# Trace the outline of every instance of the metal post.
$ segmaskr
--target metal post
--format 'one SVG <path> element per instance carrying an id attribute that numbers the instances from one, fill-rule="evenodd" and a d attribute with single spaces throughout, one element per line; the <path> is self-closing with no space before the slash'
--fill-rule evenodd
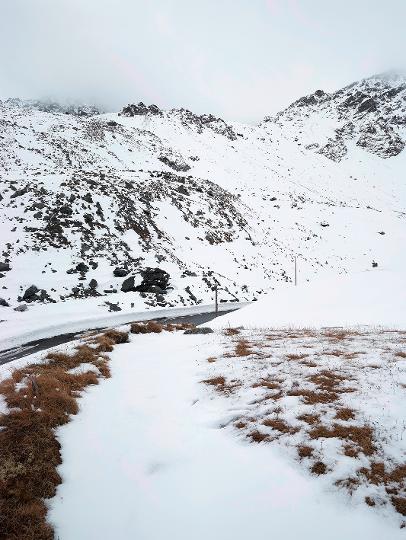
<path id="1" fill-rule="evenodd" d="M 294 257 L 295 271 L 294 269 L 295 273 L 294 280 L 295 286 L 297 286 L 297 258 L 296 256 Z"/>
<path id="2" fill-rule="evenodd" d="M 214 286 L 215 298 L 215 312 L 217 315 L 218 311 L 218 289 L 217 285 Z"/>

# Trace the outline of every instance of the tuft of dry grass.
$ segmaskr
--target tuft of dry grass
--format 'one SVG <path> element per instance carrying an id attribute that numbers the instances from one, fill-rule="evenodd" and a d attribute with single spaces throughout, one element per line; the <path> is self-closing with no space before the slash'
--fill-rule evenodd
<path id="1" fill-rule="evenodd" d="M 298 420 L 300 420 L 305 422 L 308 424 L 313 425 L 319 423 L 320 420 L 320 416 L 316 414 L 303 414 L 299 416 L 298 415 Z"/>
<path id="2" fill-rule="evenodd" d="M 319 475 L 326 474 L 327 470 L 327 468 L 325 464 L 321 461 L 317 461 L 312 465 L 311 469 L 310 469 L 313 474 Z"/>
<path id="3" fill-rule="evenodd" d="M 254 442 L 259 443 L 264 441 L 268 439 L 268 436 L 264 433 L 257 430 L 255 430 L 248 434 L 248 437 Z"/>
<path id="4" fill-rule="evenodd" d="M 298 432 L 299 428 L 294 427 L 286 423 L 284 420 L 276 418 L 277 419 L 271 418 L 267 418 L 269 419 L 265 419 L 262 423 L 264 426 L 272 428 L 272 429 L 285 434 L 293 434 Z"/>
<path id="5" fill-rule="evenodd" d="M 224 330 L 224 334 L 227 336 L 232 336 L 240 334 L 241 330 L 238 328 L 233 328 L 229 327 Z"/>
<path id="6" fill-rule="evenodd" d="M 262 387 L 269 389 L 275 390 L 279 390 L 280 388 L 280 383 L 277 381 L 273 381 L 266 379 L 260 379 L 259 381 L 253 384 L 252 385 L 253 388 L 257 388 Z"/>
<path id="7" fill-rule="evenodd" d="M 238 341 L 236 346 L 235 349 L 235 356 L 239 357 L 248 356 L 252 354 L 252 350 L 250 348 L 248 341 L 242 339 Z"/>
<path id="8" fill-rule="evenodd" d="M 304 354 L 300 354 L 290 353 L 292 354 L 287 354 L 286 357 L 289 360 L 301 360 L 309 356 L 309 354 L 303 353 Z"/>
<path id="9" fill-rule="evenodd" d="M 104 353 L 111 350 L 114 344 L 128 342 L 128 333 L 108 329 L 104 334 L 89 337 L 88 341 L 90 345 L 79 345 L 71 355 L 60 353 L 49 353 L 44 363 L 30 365 L 14 371 L 10 378 L 0 383 L 0 391 L 9 409 L 7 413 L 0 416 L 0 451 L 2 458 L 0 462 L 0 537 L 12 540 L 52 540 L 54 536 L 52 528 L 46 521 L 46 507 L 45 500 L 55 495 L 57 485 L 62 482 L 56 468 L 61 464 L 60 445 L 55 436 L 55 428 L 68 422 L 78 411 L 77 399 L 85 388 L 90 385 L 98 384 L 98 376 L 94 371 L 76 372 L 68 372 L 84 363 L 93 363 L 98 369 L 100 376 L 108 376 L 107 358 Z"/>
<path id="10" fill-rule="evenodd" d="M 361 451 L 367 456 L 371 456 L 375 450 L 375 446 L 373 440 L 373 432 L 372 428 L 366 425 L 362 426 L 351 425 L 349 426 L 345 426 L 337 424 L 333 424 L 331 428 L 321 425 L 314 428 L 309 432 L 309 437 L 312 439 L 327 438 L 335 438 L 340 439 L 343 441 L 351 441 L 355 446 L 354 450 L 358 453 Z"/>
<path id="11" fill-rule="evenodd" d="M 213 363 L 216 362 L 217 358 L 215 357 L 208 357 L 207 360 L 209 363 Z"/>
<path id="12" fill-rule="evenodd" d="M 201 381 L 201 382 L 211 386 L 214 386 L 217 391 L 228 394 L 232 392 L 242 384 L 236 380 L 227 381 L 224 376 L 217 376 Z"/>
<path id="13" fill-rule="evenodd" d="M 298 454 L 301 459 L 306 458 L 310 458 L 312 455 L 314 451 L 315 450 L 311 447 L 306 445 L 302 445 L 297 448 Z"/>
<path id="14" fill-rule="evenodd" d="M 345 421 L 351 420 L 355 418 L 355 411 L 349 408 L 342 408 L 338 410 L 337 411 L 335 417 L 337 419 Z"/>

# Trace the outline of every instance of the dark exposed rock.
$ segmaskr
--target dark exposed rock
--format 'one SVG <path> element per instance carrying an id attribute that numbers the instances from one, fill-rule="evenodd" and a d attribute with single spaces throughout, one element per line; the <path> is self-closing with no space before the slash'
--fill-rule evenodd
<path id="1" fill-rule="evenodd" d="M 157 287 L 160 289 L 159 293 L 167 290 L 170 277 L 170 275 L 165 271 L 159 268 L 149 268 L 149 267 L 141 271 L 142 279 L 143 277 L 142 283 L 135 288 L 136 291 L 141 292 L 155 292 L 156 288 L 151 290 L 151 287 Z"/>
<path id="2" fill-rule="evenodd" d="M 366 112 L 372 112 L 377 110 L 377 106 L 375 101 L 371 98 L 367 98 L 359 105 L 358 110 L 359 113 Z"/>
<path id="3" fill-rule="evenodd" d="M 137 103 L 139 104 L 130 104 L 123 108 L 119 115 L 123 116 L 130 117 L 149 114 L 154 115 L 162 115 L 162 111 L 154 104 L 147 106 L 142 102 Z"/>
<path id="4" fill-rule="evenodd" d="M 135 290 L 134 285 L 134 276 L 130 276 L 130 277 L 124 280 L 121 287 L 121 291 L 126 292 L 134 291 Z"/>
<path id="5" fill-rule="evenodd" d="M 119 306 L 117 302 L 116 304 L 106 301 L 106 305 L 110 306 L 109 307 L 109 312 L 118 312 L 123 310 Z"/>
<path id="6" fill-rule="evenodd" d="M 75 268 L 77 271 L 85 273 L 88 272 L 89 268 L 84 262 L 79 262 L 81 263 L 77 264 Z"/>
<path id="7" fill-rule="evenodd" d="M 34 285 L 31 285 L 31 286 L 27 288 L 23 295 L 22 300 L 30 302 L 38 299 L 37 294 L 39 291 L 38 287 Z"/>
<path id="8" fill-rule="evenodd" d="M 0 306 L 5 307 L 9 307 L 9 303 L 5 300 L 6 299 L 0 298 Z"/>
<path id="9" fill-rule="evenodd" d="M 114 269 L 113 274 L 116 277 L 124 277 L 128 275 L 130 271 L 127 269 L 118 267 Z"/>
<path id="10" fill-rule="evenodd" d="M 15 310 L 13 311 L 21 312 L 25 312 L 28 308 L 29 307 L 25 304 L 21 304 L 19 305 L 13 309 Z"/>
<path id="11" fill-rule="evenodd" d="M 182 161 L 173 159 L 167 156 L 163 155 L 162 155 L 157 158 L 162 162 L 174 170 L 180 172 L 180 171 L 184 172 L 189 171 L 191 167 L 186 163 Z"/>
<path id="12" fill-rule="evenodd" d="M 24 188 L 16 190 L 11 196 L 10 198 L 16 198 L 20 196 L 25 195 L 28 191 L 28 187 L 24 187 Z"/>
<path id="13" fill-rule="evenodd" d="M 12 270 L 11 269 L 10 264 L 5 262 L 0 262 L 0 272 L 4 272 Z"/>
<path id="14" fill-rule="evenodd" d="M 93 279 L 90 280 L 89 284 L 89 288 L 95 290 L 97 288 L 98 284 L 97 280 L 93 278 Z"/>

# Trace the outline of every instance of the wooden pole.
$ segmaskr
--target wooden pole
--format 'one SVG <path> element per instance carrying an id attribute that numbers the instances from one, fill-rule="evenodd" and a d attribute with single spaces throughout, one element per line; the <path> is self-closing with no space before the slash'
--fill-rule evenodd
<path id="1" fill-rule="evenodd" d="M 217 285 L 214 286 L 215 296 L 215 312 L 217 315 L 218 311 L 218 289 Z"/>
<path id="2" fill-rule="evenodd" d="M 296 256 L 294 257 L 295 271 L 294 269 L 295 273 L 294 282 L 295 282 L 295 286 L 297 286 L 297 258 Z"/>

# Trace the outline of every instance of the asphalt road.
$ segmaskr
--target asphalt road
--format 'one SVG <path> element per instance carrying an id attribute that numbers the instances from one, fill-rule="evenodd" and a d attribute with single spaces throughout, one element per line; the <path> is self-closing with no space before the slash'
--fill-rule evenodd
<path id="1" fill-rule="evenodd" d="M 84 331 L 76 333 L 67 333 L 30 342 L 22 346 L 13 348 L 0 352 L 0 365 L 22 358 L 28 355 L 60 345 L 77 339 L 88 332 L 92 329 L 88 329 Z M 230 311 L 222 311 L 217 314 L 213 312 L 183 316 L 179 317 L 150 319 L 153 320 L 157 320 L 164 323 L 181 323 L 183 322 L 198 325 L 203 324 L 210 321 L 218 316 L 223 315 Z M 102 330 L 102 328 L 93 329 L 94 330 Z"/>

